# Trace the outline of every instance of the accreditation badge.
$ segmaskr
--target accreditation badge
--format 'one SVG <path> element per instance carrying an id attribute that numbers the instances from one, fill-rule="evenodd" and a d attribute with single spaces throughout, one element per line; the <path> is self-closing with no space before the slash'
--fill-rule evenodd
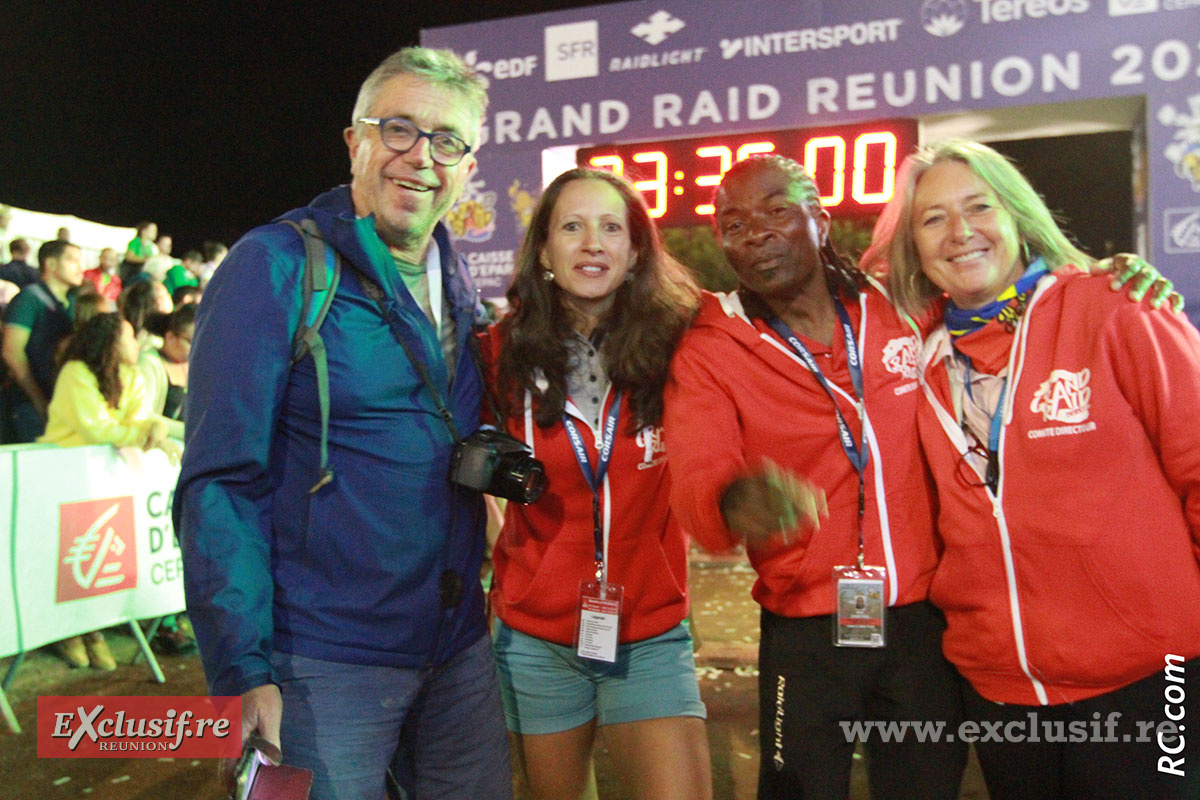
<path id="1" fill-rule="evenodd" d="M 836 566 L 833 571 L 833 581 L 836 593 L 833 638 L 834 645 L 841 647 L 883 647 L 885 643 L 885 615 L 886 611 L 885 594 L 886 568 L 874 566 Z"/>
<path id="2" fill-rule="evenodd" d="M 619 629 L 619 621 L 623 595 L 623 586 L 606 582 L 580 581 L 577 634 L 576 639 L 577 653 L 580 657 L 612 663 L 616 661 Z"/>

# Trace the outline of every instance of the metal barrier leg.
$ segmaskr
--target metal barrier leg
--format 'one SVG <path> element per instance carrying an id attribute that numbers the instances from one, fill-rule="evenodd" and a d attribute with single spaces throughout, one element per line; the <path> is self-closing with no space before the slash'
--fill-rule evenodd
<path id="1" fill-rule="evenodd" d="M 139 646 L 141 654 L 145 657 L 155 680 L 159 683 L 165 683 L 165 678 L 153 652 L 150 647 L 146 637 L 141 628 L 137 620 L 130 620 L 128 624 Z"/>
<path id="2" fill-rule="evenodd" d="M 16 672 L 22 663 L 25 657 L 25 652 L 23 651 L 16 654 L 2 682 L 0 682 L 0 690 L 6 692 L 10 690 Z"/>
<path id="3" fill-rule="evenodd" d="M 17 734 L 21 734 L 21 728 L 8 700 L 6 694 L 0 689 L 0 714 L 2 714 L 12 733 Z"/>
<path id="4" fill-rule="evenodd" d="M 165 617 L 161 617 L 155 618 L 145 633 L 145 637 L 148 641 L 152 641 L 156 635 Z M 140 651 L 134 654 L 131 664 L 136 664 L 143 654 Z"/>

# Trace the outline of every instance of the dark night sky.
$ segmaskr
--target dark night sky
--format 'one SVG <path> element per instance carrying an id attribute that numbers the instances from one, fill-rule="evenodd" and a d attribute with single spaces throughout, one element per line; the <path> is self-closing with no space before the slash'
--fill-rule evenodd
<path id="1" fill-rule="evenodd" d="M 10 0 L 0 12 L 0 51 L 7 69 L 0 81 L 0 201 L 32 210 L 71 214 L 109 224 L 131 226 L 141 218 L 157 220 L 161 231 L 174 235 L 176 254 L 212 237 L 230 244 L 246 230 L 308 200 L 327 187 L 348 180 L 348 159 L 341 138 L 360 82 L 383 57 L 401 46 L 418 43 L 419 29 L 596 4 L 550 0 L 487 3 L 452 0 L 373 3 L 148 3 Z"/>

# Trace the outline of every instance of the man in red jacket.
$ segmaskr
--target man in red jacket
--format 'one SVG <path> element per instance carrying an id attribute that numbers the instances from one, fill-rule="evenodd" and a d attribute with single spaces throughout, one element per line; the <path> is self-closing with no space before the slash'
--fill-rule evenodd
<path id="1" fill-rule="evenodd" d="M 893 309 L 882 289 L 841 259 L 829 243 L 830 216 L 821 208 L 816 187 L 797 162 L 774 156 L 741 161 L 725 175 L 716 198 L 716 223 L 723 248 L 742 285 L 729 296 L 706 295 L 697 320 L 677 350 L 666 397 L 665 432 L 672 465 L 672 506 L 687 531 L 710 549 L 727 549 L 744 540 L 759 577 L 752 594 L 763 607 L 760 652 L 760 798 L 847 797 L 855 741 L 849 724 L 858 720 L 924 721 L 953 732 L 961 714 L 957 677 L 940 652 L 944 618 L 926 599 L 938 555 L 933 531 L 931 486 L 913 429 L 919 395 L 915 368 L 921 332 Z M 902 742 L 867 741 L 873 798 L 956 798 L 965 761 L 964 744 L 919 742 L 911 732 Z M 819 493 L 828 499 L 827 517 L 814 527 Z M 802 475 L 820 490 L 810 493 L 794 475 Z"/>

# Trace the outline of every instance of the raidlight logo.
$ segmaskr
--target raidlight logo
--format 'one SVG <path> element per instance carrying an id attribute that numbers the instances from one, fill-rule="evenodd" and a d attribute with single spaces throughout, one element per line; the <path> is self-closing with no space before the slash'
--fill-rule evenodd
<path id="1" fill-rule="evenodd" d="M 1058 369 L 1052 371 L 1048 379 L 1041 384 L 1035 393 L 1030 406 L 1031 412 L 1040 412 L 1045 422 L 1055 421 L 1072 424 L 1084 422 L 1088 418 L 1090 409 L 1090 370 L 1086 368 L 1078 372 Z"/>
<path id="2" fill-rule="evenodd" d="M 785 760 L 783 754 L 783 732 L 785 713 L 785 701 L 786 677 L 782 674 L 777 676 L 776 701 L 775 714 L 773 728 L 774 752 L 772 760 L 776 771 L 782 771 L 785 766 Z"/>
<path id="3" fill-rule="evenodd" d="M 1069 14 L 1079 14 L 1087 12 L 1090 7 L 1089 0 L 974 0 L 981 8 L 981 22 L 985 24 L 1016 21 L 1028 18 L 1035 19 L 1050 16 L 1063 16 Z"/>
<path id="4" fill-rule="evenodd" d="M 907 379 L 917 379 L 917 353 L 918 345 L 915 337 L 902 337 L 888 341 L 883 351 L 883 365 L 889 373 L 898 374 Z"/>
<path id="5" fill-rule="evenodd" d="M 1166 211 L 1165 218 L 1166 243 L 1165 250 L 1170 253 L 1200 252 L 1200 208 L 1189 208 L 1187 209 L 1170 209 Z"/>
<path id="6" fill-rule="evenodd" d="M 533 55 L 489 61 L 478 61 L 478 51 L 472 50 L 463 55 L 463 61 L 478 72 L 497 80 L 532 76 L 536 71 L 538 59 L 538 55 Z M 487 77 L 484 77 L 485 82 L 489 82 Z"/>
<path id="7" fill-rule="evenodd" d="M 598 22 L 593 20 L 582 22 L 548 26 L 544 30 L 545 58 L 545 78 L 546 82 L 598 76 L 599 69 Z"/>
<path id="8" fill-rule="evenodd" d="M 941 37 L 951 36 L 959 32 L 966 24 L 968 12 L 965 0 L 924 0 L 920 9 L 920 18 L 922 26 L 928 33 Z"/>
<path id="9" fill-rule="evenodd" d="M 657 45 L 666 40 L 669 36 L 685 27 L 685 23 L 664 10 L 658 10 L 647 19 L 629 30 L 632 34 L 641 38 L 650 45 Z"/>
<path id="10" fill-rule="evenodd" d="M 1159 0 L 1108 0 L 1108 10 L 1109 16 L 1119 16 L 1157 12 L 1159 9 Z"/>
<path id="11" fill-rule="evenodd" d="M 137 583 L 137 565 L 133 503 L 131 496 L 117 498 L 60 504 L 58 577 L 55 601 L 59 603 L 135 588 Z"/>

